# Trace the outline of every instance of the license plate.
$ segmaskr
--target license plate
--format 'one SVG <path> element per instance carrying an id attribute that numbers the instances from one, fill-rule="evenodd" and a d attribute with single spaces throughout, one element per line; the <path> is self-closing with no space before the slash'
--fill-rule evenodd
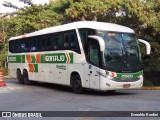
<path id="1" fill-rule="evenodd" d="M 125 84 L 124 83 L 123 88 L 130 88 L 130 84 Z"/>

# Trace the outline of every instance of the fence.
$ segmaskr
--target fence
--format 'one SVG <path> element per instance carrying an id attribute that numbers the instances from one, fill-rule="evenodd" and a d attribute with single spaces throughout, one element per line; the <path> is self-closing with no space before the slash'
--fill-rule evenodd
<path id="1" fill-rule="evenodd" d="M 160 86 L 160 71 L 157 71 L 147 72 L 145 70 L 144 75 L 144 86 Z"/>

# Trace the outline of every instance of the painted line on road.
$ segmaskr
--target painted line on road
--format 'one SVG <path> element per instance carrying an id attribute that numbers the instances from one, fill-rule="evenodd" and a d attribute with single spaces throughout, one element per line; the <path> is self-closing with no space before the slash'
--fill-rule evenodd
<path id="1" fill-rule="evenodd" d="M 14 91 L 16 90 L 12 87 L 7 87 L 9 90 Z"/>

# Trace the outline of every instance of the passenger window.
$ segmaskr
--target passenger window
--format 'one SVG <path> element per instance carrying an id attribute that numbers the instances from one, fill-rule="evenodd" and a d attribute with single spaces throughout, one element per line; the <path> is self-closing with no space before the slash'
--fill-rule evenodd
<path id="1" fill-rule="evenodd" d="M 20 49 L 19 52 L 29 52 L 29 40 L 25 38 L 25 39 L 19 41 L 20 45 Z"/>
<path id="2" fill-rule="evenodd" d="M 50 38 L 50 50 L 54 50 L 54 40 L 55 42 L 54 37 L 52 33 L 52 36 Z"/>
<path id="3" fill-rule="evenodd" d="M 14 41 L 9 41 L 9 50 L 11 53 L 15 53 L 15 41 L 13 40 Z"/>
<path id="4" fill-rule="evenodd" d="M 45 39 L 43 38 L 41 39 L 40 40 L 40 49 L 39 47 L 40 51 L 45 51 L 46 48 L 45 43 Z"/>
<path id="5" fill-rule="evenodd" d="M 45 47 L 46 49 L 44 50 L 49 51 L 50 49 L 50 39 L 52 38 L 47 37 L 45 40 Z"/>
<path id="6" fill-rule="evenodd" d="M 57 50 L 61 50 L 62 48 L 62 33 L 56 33 L 54 38 L 55 40 L 55 44 L 54 48 L 57 48 Z"/>
<path id="7" fill-rule="evenodd" d="M 64 33 L 64 35 L 63 46 L 64 50 L 68 50 L 69 48 L 69 33 Z"/>
<path id="8" fill-rule="evenodd" d="M 79 31 L 82 43 L 86 57 L 88 57 L 88 53 L 87 55 L 88 51 L 87 53 L 88 47 L 88 36 L 91 35 L 95 35 L 96 31 L 97 30 L 85 28 L 81 28 L 83 29 L 79 29 Z"/>
<path id="9" fill-rule="evenodd" d="M 18 48 L 14 51 L 16 51 L 16 53 L 20 53 L 22 49 L 21 42 L 21 40 L 17 40 L 16 42 L 15 40 L 15 48 Z"/>
<path id="10" fill-rule="evenodd" d="M 38 40 L 34 38 L 30 38 L 30 51 L 33 52 L 38 51 Z"/>

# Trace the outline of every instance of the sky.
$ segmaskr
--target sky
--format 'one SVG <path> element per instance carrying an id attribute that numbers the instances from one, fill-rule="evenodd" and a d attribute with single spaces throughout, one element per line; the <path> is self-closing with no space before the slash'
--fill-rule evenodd
<path id="1" fill-rule="evenodd" d="M 0 13 L 13 12 L 14 9 L 10 8 L 4 7 L 2 4 L 4 0 L 0 0 Z M 5 0 L 5 1 L 13 3 L 15 5 L 20 6 L 18 7 L 23 7 L 24 6 L 23 2 L 19 2 L 19 0 Z M 49 0 L 33 0 L 31 1 L 35 4 L 44 4 L 49 2 Z"/>

